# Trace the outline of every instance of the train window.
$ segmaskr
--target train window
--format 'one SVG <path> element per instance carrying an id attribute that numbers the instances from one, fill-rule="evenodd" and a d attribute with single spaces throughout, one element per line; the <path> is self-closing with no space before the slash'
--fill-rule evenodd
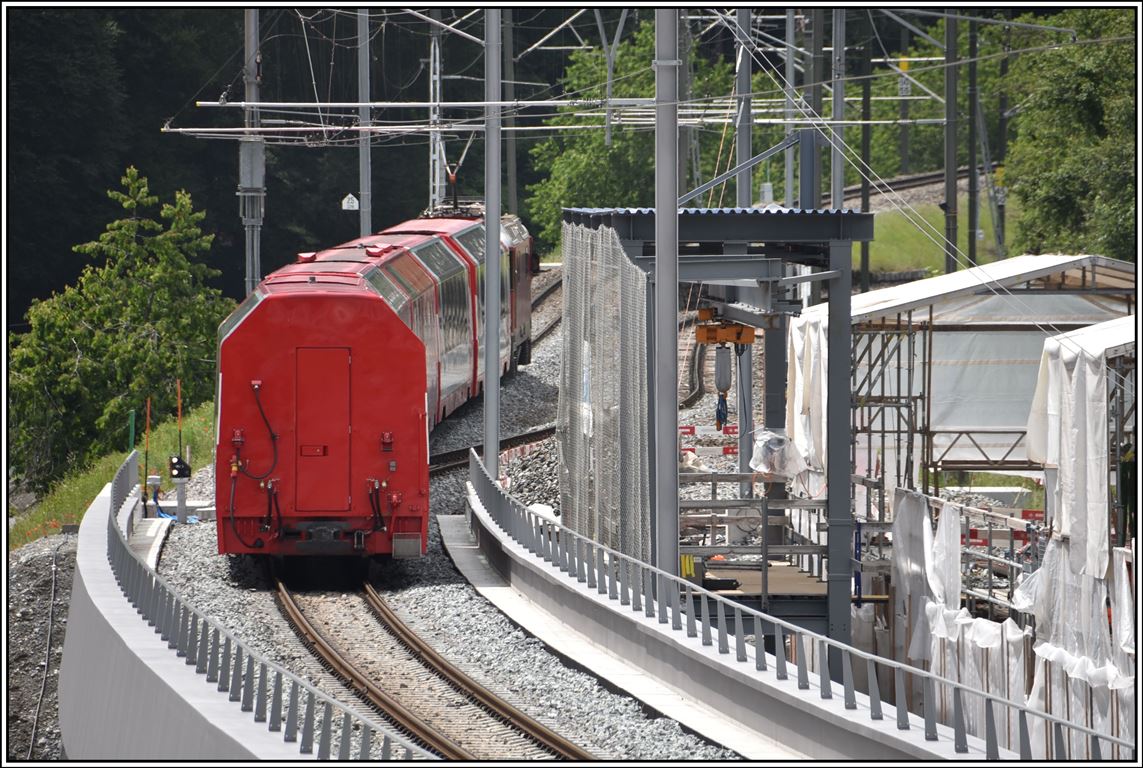
<path id="1" fill-rule="evenodd" d="M 463 267 L 457 257 L 453 256 L 446 246 L 438 240 L 435 239 L 414 249 L 414 252 L 442 281 L 455 272 L 461 271 Z"/>
<path id="2" fill-rule="evenodd" d="M 248 316 L 262 299 L 264 294 L 259 290 L 255 288 L 239 305 L 220 325 L 218 333 L 219 343 L 244 319 Z"/>
<path id="3" fill-rule="evenodd" d="M 485 258 L 485 227 L 481 224 L 466 230 L 455 235 L 455 239 L 472 255 L 477 263 L 483 263 Z"/>
<path id="4" fill-rule="evenodd" d="M 399 313 L 406 302 L 406 296 L 383 271 L 374 268 L 366 276 L 366 280 L 387 302 L 393 309 Z"/>

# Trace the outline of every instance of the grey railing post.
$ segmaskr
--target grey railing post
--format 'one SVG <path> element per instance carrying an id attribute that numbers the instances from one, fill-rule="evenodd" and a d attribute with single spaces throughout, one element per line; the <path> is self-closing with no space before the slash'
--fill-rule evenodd
<path id="1" fill-rule="evenodd" d="M 242 664 L 243 648 L 236 640 L 234 654 L 234 662 L 231 668 L 231 675 L 229 693 L 229 701 L 239 701 L 242 693 Z"/>
<path id="2" fill-rule="evenodd" d="M 391 760 L 392 742 L 389 736 L 385 734 L 382 741 L 381 759 L 383 762 Z M 409 754 L 406 749 L 406 759 L 409 759 Z"/>
<path id="3" fill-rule="evenodd" d="M 829 669 L 827 644 L 823 641 L 819 641 L 818 651 L 819 653 L 819 681 L 821 698 L 826 699 L 832 698 L 832 689 Z"/>
<path id="4" fill-rule="evenodd" d="M 905 671 L 900 668 L 894 668 L 895 692 L 895 703 L 897 715 L 897 726 L 899 730 L 908 730 L 910 727 L 908 716 L 908 705 L 906 695 Z"/>
<path id="5" fill-rule="evenodd" d="M 876 664 L 874 660 L 871 658 L 867 660 L 867 673 L 869 692 L 870 711 L 872 720 L 879 720 L 883 719 Z"/>
<path id="6" fill-rule="evenodd" d="M 925 738 L 927 740 L 937 740 L 936 717 L 936 705 L 935 688 L 934 683 L 931 677 L 925 676 L 923 679 L 923 703 Z"/>
<path id="7" fill-rule="evenodd" d="M 576 557 L 576 572 L 577 580 L 582 583 L 587 581 L 587 570 L 585 562 L 585 541 L 581 538 L 577 536 L 575 541 Z M 589 583 L 589 587 L 594 585 Z"/>
<path id="8" fill-rule="evenodd" d="M 208 669 L 209 647 L 210 628 L 205 618 L 201 625 L 199 643 L 196 659 L 197 659 L 196 670 L 196 674 L 206 674 Z"/>
<path id="9" fill-rule="evenodd" d="M 597 585 L 596 572 L 597 574 L 596 547 L 595 542 L 585 542 L 586 550 L 584 558 L 584 564 L 586 575 L 586 584 L 589 589 L 595 589 Z"/>
<path id="10" fill-rule="evenodd" d="M 709 602 L 712 598 L 703 591 L 699 596 L 701 603 L 702 641 L 703 646 L 708 646 L 712 645 L 712 620 Z"/>
<path id="11" fill-rule="evenodd" d="M 786 666 L 785 639 L 783 629 L 779 624 L 775 623 L 774 628 L 776 667 L 776 679 L 785 681 L 788 677 Z"/>
<path id="12" fill-rule="evenodd" d="M 595 561 L 597 572 L 598 594 L 606 594 L 608 591 L 608 575 L 606 569 L 604 548 L 601 546 L 594 546 L 596 556 Z"/>
<path id="13" fill-rule="evenodd" d="M 222 656 L 221 668 L 218 677 L 218 691 L 227 691 L 230 681 L 231 659 L 231 640 L 228 635 L 224 641 Z"/>
<path id="14" fill-rule="evenodd" d="M 246 666 L 243 684 L 242 683 L 241 711 L 250 711 L 253 709 L 254 679 L 254 657 L 248 653 L 246 657 Z"/>
<path id="15" fill-rule="evenodd" d="M 630 582 L 629 572 L 631 567 L 630 562 L 622 558 L 619 561 L 620 602 L 621 606 L 630 605 L 630 589 L 629 580 Z"/>
<path id="16" fill-rule="evenodd" d="M 966 753 L 968 749 L 963 709 L 962 693 L 960 687 L 953 687 L 953 704 L 954 748 L 957 753 Z"/>
<path id="17" fill-rule="evenodd" d="M 1021 707 L 1018 712 L 1019 751 L 1021 760 L 1032 760 L 1032 752 L 1030 744 L 1030 738 L 1026 710 Z"/>
<path id="18" fill-rule="evenodd" d="M 846 709 L 856 709 L 856 701 L 851 656 L 848 650 L 842 650 L 842 671 L 844 691 L 844 703 Z"/>
<path id="19" fill-rule="evenodd" d="M 369 725 L 362 723 L 359 755 L 358 759 L 362 761 L 369 760 L 370 755 L 372 731 Z"/>
<path id="20" fill-rule="evenodd" d="M 989 699 L 985 699 L 985 729 L 986 751 L 986 759 L 991 760 L 999 760 L 998 745 L 998 740 L 993 707 L 993 701 Z"/>
<path id="21" fill-rule="evenodd" d="M 303 717 L 302 734 L 299 751 L 304 754 L 311 754 L 313 751 L 313 742 L 316 713 L 316 702 L 314 692 L 307 690 L 306 695 L 306 709 Z"/>
<path id="22" fill-rule="evenodd" d="M 1090 738 L 1091 742 L 1091 761 L 1102 761 L 1101 749 L 1099 745 L 1099 737 L 1092 733 Z"/>
<path id="23" fill-rule="evenodd" d="M 622 569 L 622 560 L 615 557 L 615 555 L 609 555 L 607 568 L 608 572 L 608 598 L 613 601 L 618 599 L 618 587 L 619 573 Z"/>
<path id="24" fill-rule="evenodd" d="M 186 646 L 186 662 L 188 665 L 196 663 L 196 654 L 198 642 L 198 614 L 192 612 Z"/>
<path id="25" fill-rule="evenodd" d="M 266 714 L 268 687 L 268 679 L 269 669 L 265 662 L 260 664 L 259 673 L 259 681 L 255 706 L 255 713 L 254 718 L 255 722 L 265 722 L 266 718 Z"/>
<path id="26" fill-rule="evenodd" d="M 651 572 L 646 569 L 642 569 L 644 607 L 644 613 L 649 619 L 655 615 L 654 602 L 656 598 L 653 591 L 652 582 L 653 577 Z"/>
<path id="27" fill-rule="evenodd" d="M 284 734 L 284 742 L 293 742 L 297 740 L 297 729 L 298 715 L 300 703 L 299 701 L 300 691 L 298 681 L 291 681 L 291 687 L 290 700 L 287 711 L 286 726 Z"/>
<path id="28" fill-rule="evenodd" d="M 1056 760 L 1067 760 L 1067 754 L 1066 744 L 1062 724 L 1058 722 L 1052 722 L 1054 739 L 1053 744 L 1054 750 L 1051 759 Z"/>
<path id="29" fill-rule="evenodd" d="M 719 600 L 714 600 L 714 605 L 716 613 L 718 640 L 718 653 L 725 654 L 729 653 L 727 632 L 725 614 L 725 605 Z"/>
<path id="30" fill-rule="evenodd" d="M 212 633 L 211 648 L 206 680 L 208 682 L 214 682 L 218 681 L 220 636 L 218 628 L 213 628 Z"/>
<path id="31" fill-rule="evenodd" d="M 326 760 L 329 758 L 331 746 L 332 714 L 332 704 L 327 700 L 324 704 L 324 715 L 320 734 L 318 750 L 318 760 Z"/>
<path id="32" fill-rule="evenodd" d="M 632 612 L 638 612 L 642 611 L 642 566 L 637 564 L 632 564 L 631 587 L 632 591 L 631 608 Z"/>
<path id="33" fill-rule="evenodd" d="M 660 624 L 665 624 L 668 620 L 667 580 L 662 574 L 658 574 L 656 579 L 657 585 L 657 590 L 656 599 L 658 606 L 658 620 Z"/>
<path id="34" fill-rule="evenodd" d="M 796 651 L 797 657 L 796 661 L 798 678 L 798 689 L 809 689 L 808 674 L 808 667 L 804 645 L 803 636 L 801 632 L 796 632 L 795 637 Z"/>
<path id="35" fill-rule="evenodd" d="M 346 761 L 350 759 L 351 749 L 352 727 L 352 719 L 349 712 L 345 711 L 343 715 L 341 732 L 339 742 L 338 761 Z"/>
<path id="36" fill-rule="evenodd" d="M 736 646 L 736 660 L 744 663 L 747 659 L 745 644 L 745 636 L 741 609 L 736 605 L 734 611 Z"/>
<path id="37" fill-rule="evenodd" d="M 281 730 L 281 719 L 283 688 L 283 678 L 281 670 L 276 670 L 275 673 L 270 706 L 269 729 L 272 733 Z"/>
<path id="38" fill-rule="evenodd" d="M 671 623 L 672 630 L 677 631 L 681 629 L 680 603 L 680 592 L 678 583 L 673 580 L 669 579 L 665 581 L 669 585 L 670 599 Z"/>
<path id="39" fill-rule="evenodd" d="M 686 598 L 687 634 L 688 637 L 696 637 L 698 633 L 696 626 L 694 604 L 694 592 L 689 582 L 686 589 Z"/>

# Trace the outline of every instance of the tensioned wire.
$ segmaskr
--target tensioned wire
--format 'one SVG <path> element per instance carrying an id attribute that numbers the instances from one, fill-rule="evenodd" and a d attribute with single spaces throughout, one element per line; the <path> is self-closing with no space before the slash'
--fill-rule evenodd
<path id="1" fill-rule="evenodd" d="M 871 182 L 877 190 L 888 197 L 891 204 L 931 242 L 943 248 L 951 244 L 954 258 L 963 269 L 971 269 L 973 265 L 954 243 L 950 243 L 868 165 L 864 163 L 849 145 L 832 131 L 822 116 L 818 114 L 802 99 L 794 99 L 794 106 L 815 125 L 831 147 L 841 150 L 843 157 L 855 167 L 863 178 Z M 1025 311 L 1033 310 L 1022 299 L 994 281 L 977 280 L 981 285 L 1000 298 L 1012 300 Z M 738 25 L 719 14 L 722 22 L 731 32 L 740 44 L 749 43 L 750 56 L 760 65 L 753 40 L 744 40 L 745 34 Z M 1062 332 L 1050 322 L 1046 326 L 1032 319 L 1032 324 L 1049 336 L 1060 336 Z M 785 77 L 762 67 L 780 89 L 779 77 L 785 83 Z M 1082 350 L 1064 335 L 1059 339 L 1063 344 L 1071 346 L 1074 352 Z M 1114 371 L 1110 371 L 1111 375 L 1123 380 L 1119 383 L 1125 387 L 1127 381 Z M 986 265 L 976 265 L 987 278 Z M 939 240 L 925 229 L 938 232 Z M 1061 44 L 1049 48 L 1062 48 Z"/>

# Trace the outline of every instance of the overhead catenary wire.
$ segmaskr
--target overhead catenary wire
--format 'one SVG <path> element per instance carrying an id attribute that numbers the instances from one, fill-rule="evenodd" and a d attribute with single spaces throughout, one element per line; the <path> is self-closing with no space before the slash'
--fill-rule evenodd
<path id="1" fill-rule="evenodd" d="M 846 142 L 831 131 L 821 129 L 827 123 L 803 101 L 796 99 L 794 107 L 816 124 L 824 140 L 831 146 L 840 145 L 843 157 L 855 167 L 860 175 L 871 183 L 877 191 L 886 196 L 890 203 L 931 242 L 943 248 L 946 242 L 941 232 L 931 225 L 869 166 L 863 162 Z M 1014 303 L 1025 310 L 1032 310 L 1021 298 L 993 279 L 978 280 L 979 284 L 998 297 Z M 951 246 L 955 261 L 966 270 L 972 267 L 964 253 L 953 242 Z M 1059 336 L 1062 332 L 1052 323 L 1043 324 L 1033 319 L 1032 324 L 1048 336 Z M 741 34 L 737 24 L 724 17 L 723 22 L 740 42 L 745 35 Z M 769 77 L 778 85 L 778 78 L 785 78 L 763 67 Z M 1061 341 L 1076 351 L 1080 351 L 1074 342 L 1064 336 Z M 988 278 L 987 265 L 976 265 L 981 274 Z M 753 40 L 747 39 L 743 42 L 753 48 Z M 758 61 L 755 51 L 751 50 L 751 57 Z M 937 233 L 940 239 L 933 236 L 926 228 Z M 1112 376 L 1119 375 L 1111 371 Z M 1056 45 L 1049 48 L 1063 47 Z"/>

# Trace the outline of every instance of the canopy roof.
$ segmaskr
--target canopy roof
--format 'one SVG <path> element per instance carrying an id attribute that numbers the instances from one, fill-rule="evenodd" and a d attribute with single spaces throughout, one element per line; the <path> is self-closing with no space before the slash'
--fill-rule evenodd
<path id="1" fill-rule="evenodd" d="M 1006 295 L 1014 288 L 1027 286 L 1027 293 L 1082 292 L 1089 297 L 1104 294 L 1128 296 L 1135 292 L 1135 271 L 1132 263 L 1095 255 L 1023 255 L 960 271 L 855 295 L 850 303 L 853 323 L 880 319 L 954 298 L 993 293 Z M 804 314 L 827 312 L 824 304 L 805 309 Z"/>

